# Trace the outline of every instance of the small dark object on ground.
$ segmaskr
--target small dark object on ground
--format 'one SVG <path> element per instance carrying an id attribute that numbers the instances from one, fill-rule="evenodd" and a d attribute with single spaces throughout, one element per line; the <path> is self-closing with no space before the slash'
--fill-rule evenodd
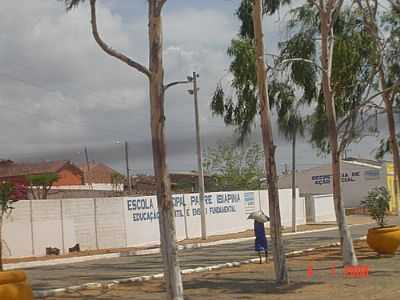
<path id="1" fill-rule="evenodd" d="M 80 246 L 78 242 L 76 245 L 70 248 L 69 249 L 69 253 L 78 252 L 80 252 Z"/>
<path id="2" fill-rule="evenodd" d="M 53 247 L 55 248 L 51 247 L 46 247 L 46 255 L 60 255 L 60 249 Z"/>

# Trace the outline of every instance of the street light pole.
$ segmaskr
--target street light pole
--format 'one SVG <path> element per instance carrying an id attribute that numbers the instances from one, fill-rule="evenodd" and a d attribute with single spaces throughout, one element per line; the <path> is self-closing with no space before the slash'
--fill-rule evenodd
<path id="1" fill-rule="evenodd" d="M 296 134 L 293 134 L 292 141 L 292 232 L 296 232 L 297 228 L 296 227 L 296 179 Z"/>
<path id="2" fill-rule="evenodd" d="M 196 126 L 196 135 L 197 149 L 198 169 L 198 173 L 199 197 L 200 206 L 201 222 L 201 236 L 204 241 L 207 237 L 206 222 L 205 210 L 204 195 L 205 191 L 204 184 L 204 172 L 202 162 L 202 152 L 200 132 L 199 118 L 198 101 L 198 95 L 197 78 L 200 76 L 195 72 L 193 72 L 192 83 L 193 81 L 193 90 L 189 90 L 189 93 L 194 95 L 195 122 Z"/>
<path id="3" fill-rule="evenodd" d="M 130 172 L 129 163 L 129 158 L 128 143 L 126 140 L 124 143 L 125 165 L 126 165 L 126 173 L 127 179 L 128 191 L 130 192 L 132 191 L 131 182 Z M 114 143 L 118 144 L 122 144 L 121 141 L 117 141 Z"/>
<path id="4" fill-rule="evenodd" d="M 132 191 L 131 182 L 130 172 L 129 165 L 128 147 L 128 143 L 129 142 L 125 141 L 125 153 L 126 169 L 127 179 L 128 187 L 128 191 L 130 192 Z"/>
<path id="5" fill-rule="evenodd" d="M 193 83 L 193 89 L 187 91 L 194 96 L 195 117 L 196 127 L 197 154 L 198 162 L 199 184 L 199 200 L 200 204 L 201 226 L 201 235 L 202 239 L 207 239 L 206 222 L 205 210 L 204 195 L 205 191 L 204 184 L 204 173 L 202 163 L 202 151 L 200 135 L 199 117 L 198 106 L 198 95 L 197 78 L 200 76 L 195 72 L 193 72 L 193 76 L 188 76 L 187 79 L 188 80 L 171 82 L 165 86 L 163 92 L 165 92 L 169 88 L 176 85 L 183 84 Z"/>
<path id="6" fill-rule="evenodd" d="M 89 185 L 90 190 L 92 190 L 93 189 L 91 176 L 90 171 L 90 167 L 88 153 L 87 147 L 84 148 L 85 162 L 86 160 L 87 173 L 86 180 Z"/>

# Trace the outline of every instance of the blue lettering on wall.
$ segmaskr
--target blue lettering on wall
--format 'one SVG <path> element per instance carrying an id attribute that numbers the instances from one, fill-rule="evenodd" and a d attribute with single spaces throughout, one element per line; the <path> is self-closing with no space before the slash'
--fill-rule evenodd
<path id="1" fill-rule="evenodd" d="M 236 204 L 240 202 L 240 193 L 219 193 L 215 194 L 207 194 L 204 196 L 204 200 L 207 207 L 205 211 L 206 214 L 224 214 L 237 212 Z M 159 219 L 159 213 L 154 198 L 135 198 L 127 200 L 127 208 L 129 212 L 132 212 L 131 219 L 134 222 L 152 222 Z M 199 202 L 199 195 L 190 195 L 190 203 L 186 204 L 191 207 L 185 209 L 185 200 L 184 195 L 173 195 L 172 199 L 175 209 L 174 213 L 176 218 L 184 217 L 186 212 L 186 216 L 200 216 L 201 212 Z M 247 193 L 246 199 L 247 203 L 254 204 L 254 193 Z M 212 206 L 213 204 L 218 206 Z"/>
<path id="2" fill-rule="evenodd" d="M 209 213 L 212 214 L 217 214 L 232 213 L 236 212 L 236 207 L 232 205 L 228 206 L 222 206 L 210 207 L 209 209 Z"/>
<path id="3" fill-rule="evenodd" d="M 349 173 L 345 172 L 341 174 L 341 182 L 345 183 L 350 182 L 356 182 L 356 179 L 353 177 L 358 177 L 360 176 L 360 172 L 358 171 L 354 171 L 356 172 L 351 172 Z M 331 175 L 315 175 L 317 176 L 312 176 L 312 181 L 314 181 L 314 184 L 322 185 L 331 183 Z"/>
<path id="4" fill-rule="evenodd" d="M 153 200 L 154 199 L 146 199 L 142 198 L 144 199 L 129 199 L 127 202 L 128 209 L 129 211 L 133 210 L 148 209 L 154 209 Z"/>
<path id="5" fill-rule="evenodd" d="M 134 222 L 143 221 L 148 221 L 153 222 L 151 221 L 159 219 L 159 212 L 153 211 L 151 211 L 149 212 L 133 213 L 132 218 L 132 219 Z"/>
<path id="6" fill-rule="evenodd" d="M 183 207 L 184 205 L 184 196 L 182 195 L 173 195 L 172 198 L 175 207 Z"/>

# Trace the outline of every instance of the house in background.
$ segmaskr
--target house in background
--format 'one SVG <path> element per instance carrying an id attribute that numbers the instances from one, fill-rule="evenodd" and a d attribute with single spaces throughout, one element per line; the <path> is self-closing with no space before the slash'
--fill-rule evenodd
<path id="1" fill-rule="evenodd" d="M 54 173 L 58 175 L 58 179 L 52 184 L 52 189 L 55 189 L 60 186 L 66 186 L 79 185 L 83 183 L 83 172 L 76 166 L 68 161 L 57 161 L 33 163 L 19 163 L 9 160 L 0 160 L 0 181 L 6 181 L 11 182 L 18 186 L 22 186 L 26 191 L 22 198 L 27 199 L 33 198 L 26 188 L 30 185 L 26 176 L 35 175 L 41 175 L 50 173 Z"/>
<path id="2" fill-rule="evenodd" d="M 76 166 L 69 161 L 57 161 L 33 163 L 17 163 L 10 160 L 2 160 L 0 163 L 0 181 L 8 181 L 24 185 L 29 185 L 27 178 L 30 175 L 39 175 L 49 173 L 56 173 L 58 176 L 58 180 L 52 184 L 55 186 L 67 186 L 83 184 L 83 172 Z"/>
<path id="3" fill-rule="evenodd" d="M 62 187 L 66 189 L 87 190 L 111 191 L 113 190 L 124 191 L 124 183 L 122 182 L 118 184 L 113 184 L 113 174 L 118 174 L 121 179 L 125 176 L 108 166 L 102 163 L 92 162 L 88 164 L 90 165 L 84 164 L 80 165 L 79 167 L 83 175 L 83 183 L 79 186 Z"/>
<path id="4" fill-rule="evenodd" d="M 196 171 L 192 171 L 190 172 L 171 172 L 170 175 L 172 190 L 173 192 L 180 193 L 191 193 L 198 192 L 199 188 L 199 173 Z M 205 174 L 204 175 L 205 187 L 207 187 L 207 184 L 211 177 Z"/>
<path id="5" fill-rule="evenodd" d="M 84 175 L 84 181 L 87 185 L 90 181 L 92 184 L 112 184 L 112 175 L 120 172 L 118 172 L 110 167 L 102 163 L 95 162 L 91 162 L 90 161 L 89 166 L 86 164 L 81 164 L 79 167 L 83 173 Z M 89 174 L 88 172 L 89 169 Z"/>
<path id="6" fill-rule="evenodd" d="M 366 198 L 369 191 L 376 187 L 383 186 L 387 187 L 390 192 L 394 195 L 392 181 L 393 174 L 390 173 L 392 163 L 384 161 L 377 161 L 365 159 L 353 158 L 349 158 L 341 161 L 341 171 L 342 193 L 345 208 L 356 208 L 360 206 L 360 202 Z M 332 193 L 331 168 L 331 164 L 325 164 L 316 167 L 296 172 L 296 185 L 302 194 L 309 195 L 320 195 Z M 291 188 L 292 175 L 291 173 L 280 176 L 278 182 L 279 188 Z M 390 205 L 391 211 L 396 210 L 396 200 L 393 198 Z"/>
<path id="7" fill-rule="evenodd" d="M 171 189 L 173 193 L 193 193 L 198 191 L 198 172 L 170 172 Z M 136 194 L 147 195 L 156 195 L 156 179 L 154 176 L 142 175 L 133 176 L 132 181 L 132 186 L 133 190 Z M 207 182 L 210 180 L 210 176 L 204 174 L 205 183 L 207 186 Z"/>

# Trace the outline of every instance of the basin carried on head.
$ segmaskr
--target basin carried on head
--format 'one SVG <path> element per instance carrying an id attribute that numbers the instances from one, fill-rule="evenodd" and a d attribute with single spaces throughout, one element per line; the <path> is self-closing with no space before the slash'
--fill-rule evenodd
<path id="1" fill-rule="evenodd" d="M 394 255 L 400 245 L 400 226 L 386 226 L 388 227 L 376 228 L 372 228 L 368 230 L 367 239 L 367 243 L 371 249 L 375 251 L 379 254 L 389 254 Z"/>
<path id="2" fill-rule="evenodd" d="M 21 271 L 0 271 L 0 300 L 33 300 L 33 296 L 31 287 L 27 281 L 26 274 Z"/>

